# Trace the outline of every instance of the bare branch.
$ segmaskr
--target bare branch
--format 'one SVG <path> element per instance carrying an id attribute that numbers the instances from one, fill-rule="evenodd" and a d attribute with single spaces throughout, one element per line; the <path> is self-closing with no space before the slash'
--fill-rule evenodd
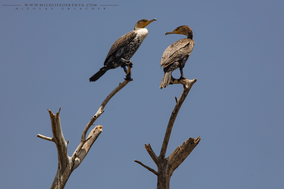
<path id="1" fill-rule="evenodd" d="M 158 175 L 158 172 L 157 172 L 153 169 L 145 165 L 141 162 L 137 160 L 135 160 L 133 161 L 139 164 L 150 171 L 156 175 Z"/>
<path id="2" fill-rule="evenodd" d="M 172 79 L 171 84 L 182 84 L 184 89 L 179 99 L 175 98 L 176 104 L 174 108 L 170 117 L 162 145 L 159 157 L 157 157 L 149 144 L 145 146 L 146 150 L 158 167 L 158 171 L 156 171 L 140 162 L 140 161 L 135 160 L 135 162 L 141 165 L 150 171 L 157 175 L 157 189 L 169 189 L 170 179 L 174 171 L 186 158 L 200 141 L 200 136 L 196 139 L 190 138 L 184 142 L 181 146 L 176 148 L 172 154 L 166 159 L 165 156 L 172 129 L 176 118 L 179 111 L 192 86 L 198 79 L 191 80 L 187 79 L 176 80 L 178 79 Z"/>
<path id="3" fill-rule="evenodd" d="M 38 134 L 37 137 L 42 138 L 42 139 L 54 142 L 52 138 L 50 137 L 45 136 L 40 134 Z"/>
<path id="4" fill-rule="evenodd" d="M 86 134 L 89 129 L 94 123 L 97 118 L 104 112 L 104 108 L 110 99 L 125 86 L 132 80 L 124 80 L 124 82 L 119 84 L 119 86 L 114 89 L 106 98 L 101 105 L 97 112 L 92 118 L 86 126 L 82 134 L 81 141 L 84 141 L 86 138 Z"/>
<path id="5" fill-rule="evenodd" d="M 56 145 L 58 153 L 58 167 L 56 175 L 51 187 L 52 188 L 58 188 L 62 189 L 65 185 L 71 173 L 70 169 L 72 165 L 72 162 L 70 162 L 70 157 L 68 156 L 67 147 L 67 143 L 64 138 L 60 121 L 59 112 L 60 114 L 61 107 L 58 112 L 55 114 L 52 113 L 51 110 L 48 110 L 50 117 L 53 136 L 52 141 L 54 141 Z"/>
<path id="6" fill-rule="evenodd" d="M 97 126 L 92 130 L 87 138 L 86 142 L 84 143 L 78 152 L 73 154 L 72 159 L 76 160 L 74 162 L 74 164 L 72 170 L 76 169 L 84 159 L 88 153 L 91 147 L 96 140 L 99 136 L 101 134 L 102 130 L 103 127 L 100 125 L 98 126 Z"/>
<path id="7" fill-rule="evenodd" d="M 177 101 L 176 105 L 171 115 L 167 128 L 162 146 L 159 157 L 163 158 L 161 159 L 165 158 L 165 156 L 167 148 L 171 133 L 172 129 L 174 123 L 180 108 L 188 94 L 188 93 L 193 85 L 197 80 L 196 78 L 193 80 L 186 79 L 178 80 L 174 80 L 173 83 L 176 84 L 183 84 L 184 88 L 184 89 L 181 95 Z"/>
<path id="8" fill-rule="evenodd" d="M 197 80 L 196 78 L 192 80 L 186 79 L 186 78 L 179 80 L 181 79 L 173 79 L 173 77 L 170 83 L 171 84 L 180 84 L 184 85 L 185 88 L 185 86 L 189 87 L 189 86 L 194 84 Z"/>
<path id="9" fill-rule="evenodd" d="M 119 86 L 114 89 L 106 98 L 102 103 L 95 115 L 93 116 L 84 129 L 81 137 L 81 141 L 80 143 L 74 152 L 72 156 L 72 161 L 74 161 L 77 156 L 76 153 L 77 155 L 82 148 L 83 146 L 87 141 L 86 140 L 86 135 L 91 126 L 92 126 L 98 117 L 104 112 L 104 108 L 110 99 L 118 92 L 130 82 L 132 80 L 124 80 L 124 82 L 123 83 L 119 83 Z M 76 165 L 74 169 L 78 166 L 78 162 L 76 162 Z M 77 159 L 76 161 L 78 161 Z M 79 162 L 81 162 L 80 160 Z M 102 129 L 102 126 L 101 127 Z M 94 129 L 93 130 L 94 132 Z M 90 134 L 89 135 L 90 137 Z"/>
<path id="10" fill-rule="evenodd" d="M 194 138 L 190 138 L 185 141 L 182 145 L 177 147 L 175 151 L 170 155 L 168 159 L 169 159 L 168 162 L 170 168 L 169 172 L 170 176 L 172 175 L 174 171 L 187 157 L 198 144 L 200 142 L 201 138 L 199 137 L 195 139 Z"/>
<path id="11" fill-rule="evenodd" d="M 53 137 L 48 137 L 38 134 L 37 137 L 41 138 L 46 140 L 55 142 L 57 148 L 58 154 L 58 167 L 57 172 L 52 184 L 51 189 L 63 189 L 71 174 L 81 163 L 84 159 L 88 153 L 91 147 L 98 137 L 102 131 L 102 125 L 97 126 L 91 131 L 86 140 L 86 135 L 89 129 L 94 123 L 97 118 L 102 114 L 106 105 L 110 99 L 128 83 L 132 79 L 128 79 L 121 83 L 108 95 L 101 105 L 99 109 L 86 126 L 83 131 L 80 142 L 77 148 L 71 157 L 68 156 L 67 150 L 67 146 L 68 142 L 65 141 L 62 130 L 59 115 L 61 108 L 59 110 L 55 115 L 49 109 L 48 111 L 50 116 L 52 129 Z"/>
<path id="12" fill-rule="evenodd" d="M 65 167 L 64 164 L 68 164 L 69 160 L 69 157 L 67 151 L 67 143 L 64 138 L 61 126 L 60 118 L 59 115 L 61 108 L 60 108 L 58 112 L 55 114 L 52 113 L 51 110 L 48 110 L 50 116 L 51 122 L 52 131 L 53 135 L 53 140 L 55 143 L 57 147 L 58 153 L 58 160 L 60 165 L 64 167 Z"/>
<path id="13" fill-rule="evenodd" d="M 157 165 L 158 159 L 158 158 L 151 147 L 151 145 L 150 144 L 146 145 L 145 143 L 145 148 L 150 156 Z"/>

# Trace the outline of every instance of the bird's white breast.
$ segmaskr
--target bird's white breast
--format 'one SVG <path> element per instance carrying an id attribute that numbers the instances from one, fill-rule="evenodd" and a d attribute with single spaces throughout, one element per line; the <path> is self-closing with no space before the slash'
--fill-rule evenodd
<path id="1" fill-rule="evenodd" d="M 144 40 L 148 33 L 148 30 L 145 28 L 141 28 L 137 30 L 137 37 L 139 37 L 142 43 L 143 39 Z"/>

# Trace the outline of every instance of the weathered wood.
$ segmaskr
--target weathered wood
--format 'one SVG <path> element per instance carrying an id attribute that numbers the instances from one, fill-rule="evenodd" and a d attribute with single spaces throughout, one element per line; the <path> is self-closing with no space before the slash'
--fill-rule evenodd
<path id="1" fill-rule="evenodd" d="M 197 139 L 191 138 L 187 139 L 182 145 L 176 148 L 168 158 L 165 158 L 165 156 L 170 137 L 173 126 L 178 113 L 191 88 L 196 81 L 196 79 L 192 80 L 185 79 L 179 80 L 175 79 L 171 81 L 171 84 L 183 84 L 184 89 L 179 99 L 175 98 L 176 100 L 176 105 L 174 108 L 170 117 L 166 131 L 162 145 L 159 157 L 157 157 L 155 153 L 152 149 L 150 144 L 144 146 L 150 156 L 157 166 L 158 172 L 137 160 L 134 161 L 141 165 L 150 171 L 157 175 L 157 189 L 170 189 L 170 179 L 174 171 L 186 158 L 192 151 L 200 141 L 200 137 L 196 138 Z"/>
<path id="2" fill-rule="evenodd" d="M 82 162 L 88 153 L 93 144 L 99 136 L 102 131 L 102 126 L 100 125 L 91 130 L 87 138 L 86 137 L 87 132 L 94 123 L 99 116 L 104 112 L 105 107 L 111 98 L 132 80 L 124 80 L 124 82 L 119 84 L 119 86 L 117 87 L 108 95 L 99 108 L 96 114 L 93 116 L 84 129 L 81 137 L 81 141 L 71 157 L 68 156 L 67 146 L 68 142 L 66 142 L 64 138 L 59 115 L 61 108 L 59 110 L 55 115 L 49 109 L 48 111 L 50 115 L 53 138 L 49 137 L 39 134 L 36 136 L 38 137 L 55 143 L 57 148 L 58 154 L 58 167 L 56 175 L 50 189 L 63 189 L 67 182 L 71 174 Z"/>
<path id="3" fill-rule="evenodd" d="M 187 157 L 197 145 L 201 139 L 202 138 L 198 137 L 196 138 L 190 138 L 185 141 L 182 145 L 177 147 L 175 151 L 170 155 L 168 159 L 169 159 L 169 165 L 171 165 L 169 168 L 169 174 L 171 177 L 174 171 Z"/>
<path id="4" fill-rule="evenodd" d="M 156 175 L 158 175 L 158 173 L 153 169 L 145 165 L 141 162 L 137 160 L 134 160 L 134 161 L 147 169 Z"/>
<path id="5" fill-rule="evenodd" d="M 158 159 L 158 158 L 151 147 L 151 145 L 150 144 L 146 145 L 145 143 L 145 148 L 150 156 L 157 165 Z"/>
<path id="6" fill-rule="evenodd" d="M 98 117 L 104 112 L 104 108 L 110 99 L 118 92 L 130 82 L 132 80 L 124 80 L 124 82 L 119 84 L 119 86 L 114 89 L 106 98 L 101 105 L 97 112 L 92 118 L 86 126 L 82 134 L 81 141 L 84 141 L 86 137 L 86 134 L 89 129 L 93 124 Z"/>

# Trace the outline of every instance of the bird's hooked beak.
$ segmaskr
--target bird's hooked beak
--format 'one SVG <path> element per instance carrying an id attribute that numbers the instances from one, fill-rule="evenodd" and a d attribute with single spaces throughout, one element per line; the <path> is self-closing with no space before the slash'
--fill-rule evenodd
<path id="1" fill-rule="evenodd" d="M 193 35 L 192 30 L 189 26 L 185 25 L 183 25 L 176 28 L 176 29 L 170 32 L 166 32 L 165 35 L 172 34 L 182 34 L 188 36 L 186 37 L 192 39 Z"/>
<path id="2" fill-rule="evenodd" d="M 165 35 L 172 34 L 181 34 L 180 31 L 175 29 L 176 30 L 174 30 L 170 32 L 166 32 Z"/>
<path id="3" fill-rule="evenodd" d="M 134 28 L 135 30 L 140 28 L 144 28 L 152 22 L 157 20 L 156 19 L 156 18 L 151 20 L 145 19 L 139 20 L 136 24 Z"/>
<path id="4" fill-rule="evenodd" d="M 146 22 L 145 23 L 145 27 L 151 23 L 151 22 L 156 21 L 156 18 L 155 18 L 151 20 L 149 20 Z"/>

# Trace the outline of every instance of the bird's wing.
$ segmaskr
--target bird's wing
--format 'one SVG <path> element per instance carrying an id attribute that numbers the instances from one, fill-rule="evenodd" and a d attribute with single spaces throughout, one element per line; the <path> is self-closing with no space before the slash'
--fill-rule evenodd
<path id="1" fill-rule="evenodd" d="M 136 37 L 137 33 L 135 31 L 131 31 L 126 34 L 120 37 L 111 47 L 106 57 L 105 62 L 107 61 L 109 57 L 119 49 L 122 47 L 126 46 L 129 43 Z"/>
<path id="2" fill-rule="evenodd" d="M 172 64 L 177 61 L 180 61 L 178 60 L 186 55 L 190 55 L 194 45 L 194 41 L 186 38 L 187 39 L 182 39 L 174 43 L 167 47 L 167 48 L 164 52 L 161 59 L 160 65 L 164 67 L 164 68 Z"/>

